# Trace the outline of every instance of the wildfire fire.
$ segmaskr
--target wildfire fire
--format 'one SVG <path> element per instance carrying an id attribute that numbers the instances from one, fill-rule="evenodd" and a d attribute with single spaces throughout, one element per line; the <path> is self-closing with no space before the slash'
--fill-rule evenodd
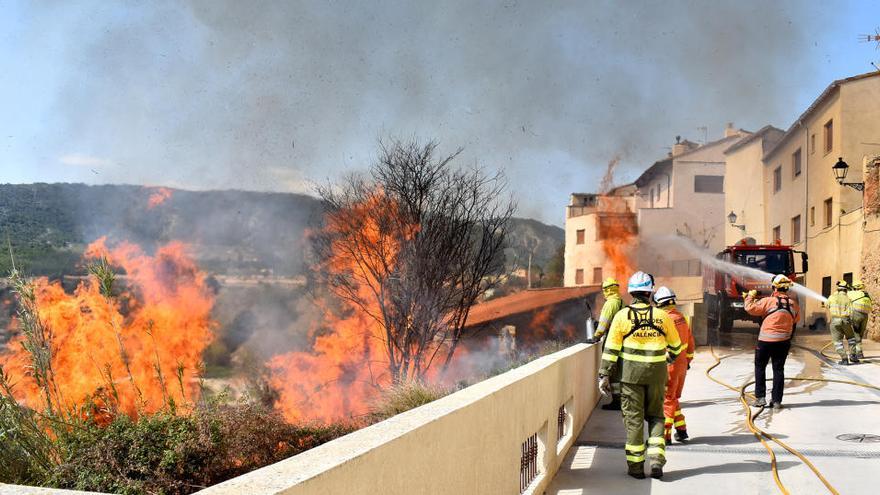
<path id="1" fill-rule="evenodd" d="M 172 190 L 164 187 L 155 187 L 157 188 L 152 188 L 152 192 L 148 199 L 148 209 L 152 209 L 162 204 L 172 196 L 173 192 Z"/>
<path id="2" fill-rule="evenodd" d="M 70 410 L 91 401 L 134 417 L 140 412 L 155 412 L 171 401 L 184 410 L 199 397 L 197 378 L 203 351 L 213 338 L 215 324 L 210 317 L 214 296 L 205 283 L 205 276 L 188 256 L 184 244 L 174 242 L 159 248 L 153 256 L 146 254 L 136 245 L 123 242 L 110 249 L 104 237 L 87 247 L 86 259 L 105 258 L 110 265 L 124 268 L 127 277 L 119 295 L 111 299 L 104 297 L 94 276 L 80 283 L 72 294 L 65 292 L 60 283 L 41 278 L 34 281 L 38 314 L 48 333 L 48 342 L 51 349 L 51 377 L 55 384 L 52 400 L 54 405 Z M 30 357 L 22 347 L 23 335 L 18 335 L 9 342 L 5 352 L 0 355 L 0 364 L 15 385 L 16 398 L 31 408 L 39 410 L 45 407 L 45 398 L 33 377 Z"/>
<path id="3" fill-rule="evenodd" d="M 598 227 L 602 248 L 607 260 L 611 263 L 614 277 L 624 279 L 630 276 L 635 270 L 630 257 L 636 241 L 637 224 L 634 214 L 628 205 L 625 198 L 610 195 L 614 185 L 614 172 L 620 161 L 620 156 L 615 156 L 609 161 L 599 189 L 600 195 L 598 202 L 599 222 Z"/>
<path id="4" fill-rule="evenodd" d="M 287 420 L 293 422 L 305 419 L 329 421 L 364 414 L 380 388 L 392 382 L 388 372 L 388 359 L 384 348 L 387 340 L 382 326 L 362 309 L 347 301 L 336 304 L 327 296 L 316 301 L 324 316 L 323 326 L 330 329 L 329 333 L 315 336 L 318 327 L 310 330 L 315 340 L 313 348 L 307 352 L 296 351 L 274 357 L 269 364 L 271 386 L 279 392 L 280 399 L 276 405 Z M 356 253 L 341 246 L 333 250 L 333 256 L 317 267 L 338 276 L 348 276 L 363 283 L 356 283 L 354 289 L 363 300 L 375 301 L 369 292 L 376 278 L 367 267 L 379 261 L 393 263 L 399 249 L 399 242 L 375 221 L 375 216 L 367 214 L 373 208 L 384 208 L 392 212 L 395 208 L 382 193 L 375 193 L 369 202 L 343 212 L 330 213 L 326 217 L 326 230 L 331 233 L 345 235 L 351 227 L 353 218 L 357 219 L 358 234 L 374 243 L 381 243 L 388 247 L 380 255 L 384 260 L 371 259 L 376 253 Z M 376 303 L 367 310 L 374 315 L 380 314 Z"/>

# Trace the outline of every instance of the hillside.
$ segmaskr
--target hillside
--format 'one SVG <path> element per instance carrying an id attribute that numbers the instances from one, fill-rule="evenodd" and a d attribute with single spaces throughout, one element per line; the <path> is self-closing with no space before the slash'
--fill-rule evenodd
<path id="1" fill-rule="evenodd" d="M 292 276 L 304 273 L 305 229 L 318 224 L 322 202 L 315 197 L 300 194 L 235 191 L 196 191 L 123 185 L 41 184 L 0 185 L 0 238 L 5 246 L 0 257 L 0 274 L 8 273 L 10 260 L 5 248 L 8 238 L 18 262 L 29 274 L 54 275 L 82 272 L 77 265 L 84 246 L 105 234 L 112 240 L 128 240 L 148 248 L 172 240 L 179 240 L 193 245 L 199 265 L 211 273 L 232 275 L 269 274 Z M 530 248 L 533 253 L 533 264 L 543 268 L 552 257 L 565 236 L 562 229 L 529 219 L 513 219 L 506 255 L 508 267 L 526 267 Z"/>

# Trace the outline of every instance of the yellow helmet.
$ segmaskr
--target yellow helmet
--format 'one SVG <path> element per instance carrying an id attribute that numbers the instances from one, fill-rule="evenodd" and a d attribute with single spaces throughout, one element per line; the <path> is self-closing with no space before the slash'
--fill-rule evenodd
<path id="1" fill-rule="evenodd" d="M 772 282 L 772 287 L 779 289 L 784 289 L 786 290 L 790 288 L 793 282 L 786 276 L 782 274 L 780 274 L 773 277 Z"/>
<path id="2" fill-rule="evenodd" d="M 849 287 L 848 283 L 844 280 L 838 280 L 836 284 L 838 290 L 847 290 Z"/>
<path id="3" fill-rule="evenodd" d="M 619 287 L 619 284 L 617 280 L 611 277 L 609 277 L 604 280 L 602 284 L 602 289 L 606 289 L 612 287 Z"/>
<path id="4" fill-rule="evenodd" d="M 863 282 L 860 280 L 855 280 L 852 285 L 852 288 L 856 290 L 864 290 L 865 287 Z"/>

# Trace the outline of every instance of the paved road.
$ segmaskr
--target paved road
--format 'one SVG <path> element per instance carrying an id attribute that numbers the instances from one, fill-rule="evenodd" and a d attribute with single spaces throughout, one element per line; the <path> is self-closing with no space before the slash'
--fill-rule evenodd
<path id="1" fill-rule="evenodd" d="M 619 413 L 596 409 L 546 493 L 562 495 L 589 494 L 664 494 L 701 493 L 724 494 L 780 494 L 773 480 L 768 454 L 745 426 L 743 409 L 736 394 L 706 378 L 704 372 L 714 361 L 708 348 L 700 348 L 685 383 L 683 406 L 692 439 L 687 445 L 674 443 L 667 447 L 668 462 L 663 480 L 635 480 L 627 476 L 622 446 L 624 435 Z M 755 423 L 806 455 L 841 494 L 876 493 L 880 482 L 880 443 L 857 443 L 839 440 L 837 436 L 845 434 L 871 434 L 880 436 L 880 392 L 844 384 L 789 381 L 786 385 L 785 410 L 761 413 Z M 878 356 L 877 363 L 845 367 L 830 366 L 815 354 L 828 339 L 824 333 L 800 336 L 796 343 L 814 350 L 795 349 L 787 362 L 785 375 L 821 377 L 865 382 L 880 386 L 880 346 L 872 342 L 864 351 L 870 356 Z M 715 351 L 719 356 L 729 355 L 712 375 L 737 387 L 753 378 L 752 334 L 744 331 Z M 772 443 L 776 453 L 782 482 L 792 494 L 815 494 L 830 493 L 798 458 Z"/>

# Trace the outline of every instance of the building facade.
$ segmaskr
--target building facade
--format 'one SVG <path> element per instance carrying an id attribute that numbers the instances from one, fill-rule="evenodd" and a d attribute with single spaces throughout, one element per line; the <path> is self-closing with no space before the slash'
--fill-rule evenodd
<path id="1" fill-rule="evenodd" d="M 744 225 L 746 234 L 761 243 L 780 242 L 809 254 L 810 267 L 802 282 L 810 289 L 827 296 L 838 279 L 852 280 L 861 277 L 861 257 L 864 226 L 862 192 L 837 184 L 832 168 L 840 157 L 849 164 L 848 182 L 862 182 L 863 162 L 880 152 L 880 73 L 874 72 L 832 82 L 783 135 L 776 138 L 773 132 L 765 133 L 760 147 L 755 143 L 728 148 L 728 177 L 738 176 L 745 169 L 753 180 L 729 179 L 725 207 L 737 214 L 737 223 Z M 820 300 L 808 299 L 803 302 L 805 322 L 812 324 L 825 317 L 825 307 Z M 740 230 L 728 225 L 727 242 L 742 236 Z M 760 174 L 755 173 L 758 148 L 763 148 Z M 756 207 L 759 196 L 763 208 Z"/>

